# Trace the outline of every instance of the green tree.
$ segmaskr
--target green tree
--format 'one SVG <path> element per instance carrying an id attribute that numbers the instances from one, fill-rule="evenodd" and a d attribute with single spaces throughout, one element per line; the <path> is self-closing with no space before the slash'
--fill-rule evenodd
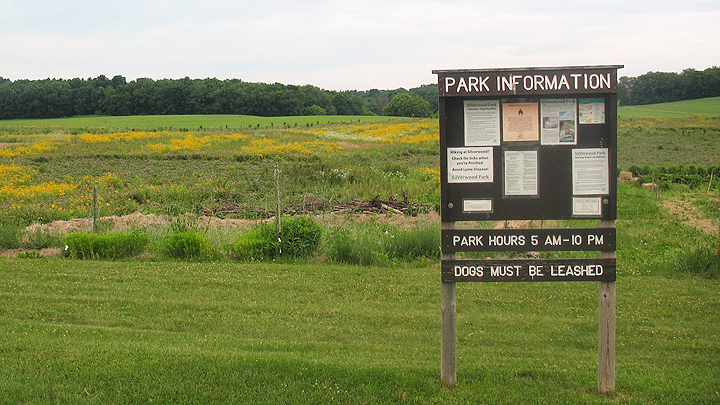
<path id="1" fill-rule="evenodd" d="M 305 113 L 304 115 L 316 116 L 321 115 L 327 115 L 327 111 L 323 108 L 317 105 L 318 104 L 313 104 L 312 106 L 308 107 L 305 109 Z"/>
<path id="2" fill-rule="evenodd" d="M 332 97 L 332 103 L 336 110 L 335 114 L 340 115 L 365 115 L 367 112 L 365 101 L 359 96 L 351 94 L 348 92 L 335 92 Z"/>
<path id="3" fill-rule="evenodd" d="M 389 116 L 416 117 L 414 118 L 427 117 L 431 114 L 428 101 L 419 96 L 408 93 L 400 93 L 393 98 L 384 110 L 384 115 Z"/>
<path id="4" fill-rule="evenodd" d="M 438 85 L 436 84 L 426 84 L 419 87 L 409 89 L 409 93 L 419 96 L 423 98 L 428 101 L 431 113 L 437 113 L 439 108 Z"/>

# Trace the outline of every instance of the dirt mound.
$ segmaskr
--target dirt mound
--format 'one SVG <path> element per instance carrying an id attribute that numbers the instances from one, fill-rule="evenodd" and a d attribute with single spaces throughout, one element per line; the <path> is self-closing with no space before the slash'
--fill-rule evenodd
<path id="1" fill-rule="evenodd" d="M 275 219 L 271 218 L 261 220 L 251 219 L 220 218 L 212 216 L 185 215 L 176 217 L 160 214 L 145 214 L 138 212 L 122 216 L 110 216 L 98 218 L 99 228 L 116 232 L 129 231 L 135 229 L 158 229 L 168 227 L 177 222 L 184 223 L 202 229 L 216 229 L 220 230 L 249 229 L 260 223 L 271 222 Z M 314 216 L 315 221 L 327 226 L 339 226 L 349 221 L 361 223 L 377 223 L 401 226 L 412 226 L 419 223 L 432 222 L 439 222 L 439 215 L 435 213 L 412 216 L 398 214 L 358 213 L 329 213 Z M 27 234 L 42 232 L 54 235 L 66 235 L 73 232 L 91 232 L 93 228 L 92 219 L 82 218 L 62 221 L 56 221 L 46 224 L 34 224 L 24 228 Z"/>
<path id="2" fill-rule="evenodd" d="M 145 214 L 138 212 L 122 216 L 109 216 L 98 218 L 98 226 L 113 231 L 128 231 L 134 229 L 149 229 L 166 227 L 178 221 L 204 228 L 214 229 L 241 228 L 248 228 L 258 223 L 258 220 L 230 219 L 224 219 L 208 216 L 186 215 L 176 217 L 160 214 Z M 62 221 L 56 221 L 46 224 L 34 224 L 25 228 L 26 233 L 46 232 L 52 234 L 65 235 L 74 232 L 91 232 L 93 228 L 93 220 L 88 218 L 82 218 Z"/>

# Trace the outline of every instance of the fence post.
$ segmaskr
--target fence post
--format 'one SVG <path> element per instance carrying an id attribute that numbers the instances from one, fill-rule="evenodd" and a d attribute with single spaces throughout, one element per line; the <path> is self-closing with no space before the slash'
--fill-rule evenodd
<path id="1" fill-rule="evenodd" d="M 276 164 L 274 172 L 275 194 L 275 202 L 276 222 L 275 231 L 276 241 L 278 244 L 278 254 L 282 254 L 280 246 L 280 233 L 281 229 L 280 218 L 281 213 L 280 208 L 280 189 L 279 180 L 280 170 L 278 164 Z"/>
<path id="2" fill-rule="evenodd" d="M 93 186 L 93 190 L 92 211 L 92 219 L 93 233 L 96 234 L 98 233 L 97 221 L 98 213 L 98 187 L 96 182 Z"/>

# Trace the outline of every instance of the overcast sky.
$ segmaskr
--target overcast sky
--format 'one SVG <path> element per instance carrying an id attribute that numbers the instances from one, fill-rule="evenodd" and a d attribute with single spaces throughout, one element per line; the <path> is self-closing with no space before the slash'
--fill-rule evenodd
<path id="1" fill-rule="evenodd" d="M 623 64 L 619 76 L 637 76 L 650 71 L 679 72 L 686 68 L 704 69 L 720 65 L 720 0 L 680 0 L 545 1 L 519 0 L 350 0 L 125 0 L 0 0 L 0 77 L 12 79 L 81 78 L 122 75 L 130 81 L 139 78 L 238 78 L 244 81 L 318 86 L 330 90 L 410 88 L 437 81 L 432 69 L 453 69 L 598 65 Z"/>

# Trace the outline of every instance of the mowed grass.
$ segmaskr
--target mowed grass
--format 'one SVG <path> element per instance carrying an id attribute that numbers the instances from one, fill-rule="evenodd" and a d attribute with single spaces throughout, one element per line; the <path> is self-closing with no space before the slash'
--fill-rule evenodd
<path id="1" fill-rule="evenodd" d="M 502 404 L 715 403 L 720 400 L 717 382 L 720 375 L 720 299 L 718 282 L 691 277 L 618 276 L 617 397 L 611 400 L 597 394 L 597 283 L 556 283 L 462 284 L 458 286 L 458 387 L 444 390 L 439 383 L 439 265 L 390 268 L 297 264 L 262 264 L 74 261 L 57 259 L 16 260 L 0 259 L 0 381 L 1 403 L 250 403 L 265 404 L 374 403 L 451 404 L 498 403 Z"/>
<path id="2" fill-rule="evenodd" d="M 305 127 L 311 125 L 322 125 L 326 124 L 389 121 L 398 119 L 398 117 L 356 116 L 303 116 L 281 117 L 268 117 L 237 115 L 144 115 L 139 116 L 83 116 L 66 118 L 48 119 L 0 120 L 0 129 L 13 130 L 18 128 L 39 130 L 83 131 L 95 131 L 156 130 L 160 129 L 173 130 L 196 130 L 200 129 L 213 130 L 260 128 Z"/>
<path id="3" fill-rule="evenodd" d="M 715 117 L 720 116 L 720 97 L 708 98 L 647 105 L 631 106 L 624 106 L 619 108 L 618 115 L 620 119 L 638 117 L 673 118 L 679 118 L 696 116 Z"/>

